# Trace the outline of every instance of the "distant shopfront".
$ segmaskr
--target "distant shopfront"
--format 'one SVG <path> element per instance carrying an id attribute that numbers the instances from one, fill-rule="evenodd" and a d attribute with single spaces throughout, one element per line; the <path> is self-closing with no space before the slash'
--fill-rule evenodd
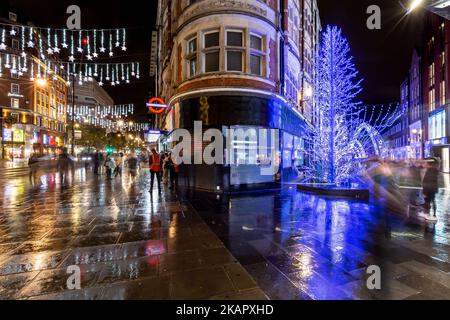
<path id="1" fill-rule="evenodd" d="M 435 157 L 441 159 L 441 170 L 446 173 L 450 173 L 450 138 L 447 131 L 449 129 L 448 126 L 447 110 L 441 110 L 436 112 L 429 117 L 429 139 L 426 143 L 426 157 Z"/>
<path id="2" fill-rule="evenodd" d="M 61 152 L 64 145 L 64 138 L 60 136 L 55 135 L 48 132 L 44 132 L 34 132 L 35 138 L 35 142 L 33 146 L 34 151 L 36 154 L 47 155 L 56 155 Z"/>
<path id="3" fill-rule="evenodd" d="M 3 154 L 5 159 L 13 159 L 11 158 L 18 159 L 26 157 L 25 138 L 25 131 L 21 129 L 12 128 L 3 128 Z"/>

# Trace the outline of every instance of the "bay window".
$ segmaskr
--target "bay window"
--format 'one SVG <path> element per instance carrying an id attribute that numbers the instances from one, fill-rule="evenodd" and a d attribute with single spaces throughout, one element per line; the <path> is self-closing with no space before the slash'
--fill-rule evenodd
<path id="1" fill-rule="evenodd" d="M 189 79 L 200 74 L 204 74 L 216 72 L 231 72 L 257 76 L 266 76 L 267 51 L 266 47 L 267 43 L 265 36 L 252 33 L 247 29 L 217 29 L 200 32 L 195 36 L 186 39 L 184 47 L 185 51 L 184 57 L 185 79 Z"/>

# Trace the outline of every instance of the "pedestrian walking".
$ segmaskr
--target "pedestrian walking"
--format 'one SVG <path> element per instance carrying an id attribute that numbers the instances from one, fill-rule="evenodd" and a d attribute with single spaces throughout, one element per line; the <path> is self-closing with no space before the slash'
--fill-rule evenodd
<path id="1" fill-rule="evenodd" d="M 114 172 L 116 166 L 114 158 L 112 154 L 110 153 L 108 153 L 105 161 L 105 165 L 107 172 L 107 178 L 112 180 Z"/>
<path id="2" fill-rule="evenodd" d="M 423 192 L 425 199 L 425 210 L 427 215 L 425 219 L 432 221 L 436 221 L 437 219 L 436 213 L 437 213 L 436 199 L 436 195 L 439 190 L 438 186 L 439 174 L 439 161 L 435 160 L 429 163 L 423 181 Z M 433 215 L 432 212 L 432 207 L 433 209 Z"/>
<path id="3" fill-rule="evenodd" d="M 129 173 L 132 176 L 130 177 L 135 177 L 137 174 L 138 160 L 136 154 L 133 152 L 129 157 L 127 161 Z"/>
<path id="4" fill-rule="evenodd" d="M 28 164 L 30 171 L 29 175 L 30 181 L 34 182 L 34 179 L 35 181 L 39 166 L 39 157 L 35 154 L 33 154 L 29 159 Z"/>
<path id="5" fill-rule="evenodd" d="M 100 167 L 103 161 L 103 156 L 101 152 L 97 149 L 95 154 L 94 155 L 94 173 L 95 175 L 99 175 L 100 173 Z"/>
<path id="6" fill-rule="evenodd" d="M 171 189 L 177 190 L 178 186 L 178 181 L 179 169 L 180 169 L 178 164 L 175 163 L 175 162 L 170 155 L 169 157 L 168 164 L 169 164 L 170 174 L 170 189 L 173 190 Z"/>
<path id="7" fill-rule="evenodd" d="M 169 183 L 170 165 L 169 161 L 170 157 L 169 154 L 166 154 L 162 156 L 163 175 L 162 179 L 164 184 L 165 185 L 167 185 Z"/>
<path id="8" fill-rule="evenodd" d="M 150 192 L 152 191 L 154 183 L 154 179 L 156 175 L 158 185 L 158 189 L 161 190 L 161 158 L 159 153 L 153 148 L 149 157 L 150 174 L 151 176 Z"/>
<path id="9" fill-rule="evenodd" d="M 67 174 L 69 170 L 74 170 L 74 163 L 69 154 L 68 153 L 68 149 L 64 148 L 62 153 L 60 154 L 58 158 L 57 169 L 60 175 L 60 180 L 62 186 L 66 180 Z"/>
<path id="10" fill-rule="evenodd" d="M 115 174 L 114 172 L 115 177 L 122 176 L 122 172 L 123 162 L 124 154 L 122 153 L 120 153 L 116 160 Z"/>

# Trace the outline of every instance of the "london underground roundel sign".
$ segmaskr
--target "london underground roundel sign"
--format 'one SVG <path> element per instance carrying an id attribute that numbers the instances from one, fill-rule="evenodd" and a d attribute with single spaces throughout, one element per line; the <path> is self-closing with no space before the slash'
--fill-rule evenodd
<path id="1" fill-rule="evenodd" d="M 151 99 L 148 101 L 147 106 L 151 112 L 155 114 L 159 114 L 163 112 L 167 107 L 167 106 L 164 101 L 160 98 L 155 97 Z"/>

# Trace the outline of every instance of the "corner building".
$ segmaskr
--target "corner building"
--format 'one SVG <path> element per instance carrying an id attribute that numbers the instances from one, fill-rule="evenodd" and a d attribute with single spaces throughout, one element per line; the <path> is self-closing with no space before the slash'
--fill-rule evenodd
<path id="1" fill-rule="evenodd" d="M 183 165 L 180 184 L 198 189 L 231 191 L 279 186 L 279 182 L 297 179 L 305 162 L 304 151 L 305 144 L 303 139 L 306 126 L 314 124 L 314 101 L 312 97 L 315 80 L 314 66 L 317 58 L 320 24 L 316 0 L 175 0 L 160 0 L 158 11 L 159 49 L 158 96 L 162 97 L 169 106 L 166 112 L 158 116 L 157 122 L 160 128 L 169 132 L 167 139 L 169 150 L 172 130 L 183 128 L 193 132 L 194 121 L 202 121 L 203 129 L 216 128 L 225 133 L 230 129 L 263 128 L 279 132 L 279 148 L 273 151 L 280 166 L 279 172 L 270 176 L 260 174 L 261 167 L 268 162 L 259 154 L 253 155 L 249 150 L 256 147 L 247 139 L 233 139 L 228 146 L 239 161 L 231 164 L 217 165 Z"/>

